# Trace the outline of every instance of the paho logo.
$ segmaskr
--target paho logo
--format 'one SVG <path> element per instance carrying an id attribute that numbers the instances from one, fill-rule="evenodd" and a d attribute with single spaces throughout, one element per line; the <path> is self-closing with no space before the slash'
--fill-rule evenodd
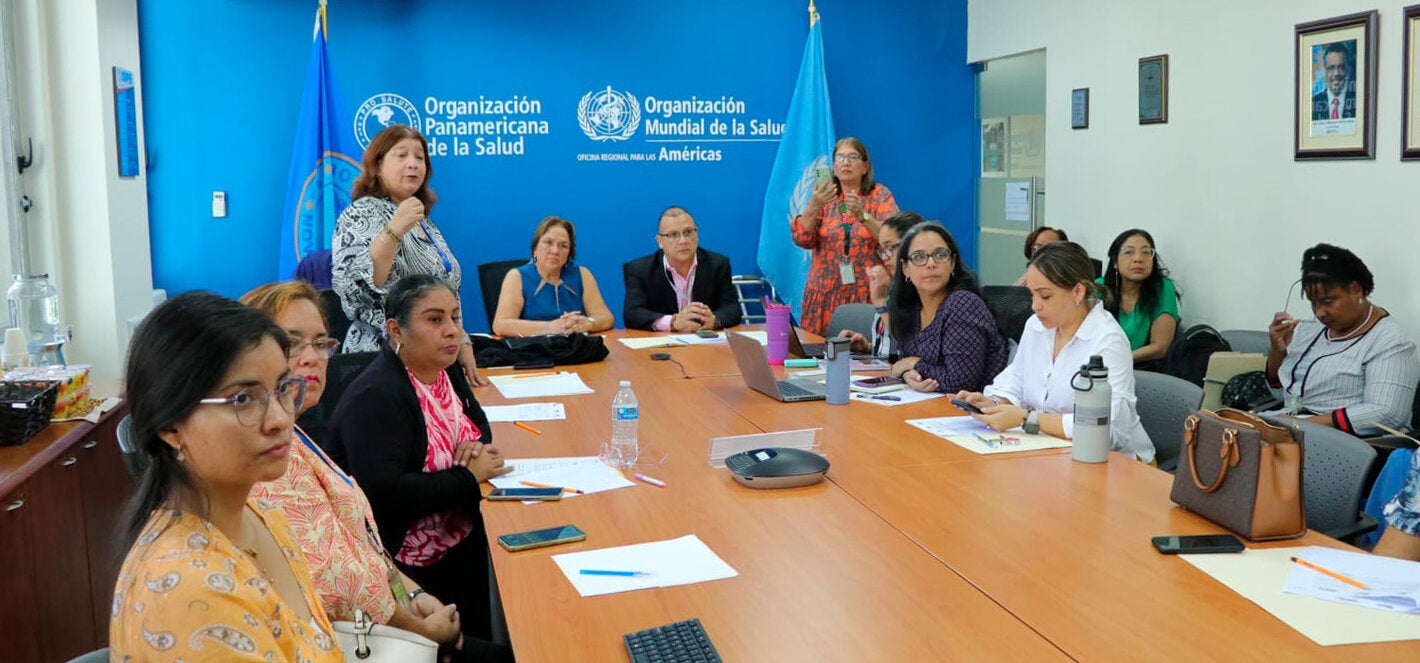
<path id="1" fill-rule="evenodd" d="M 609 86 L 605 90 L 588 92 L 581 100 L 578 107 L 578 118 L 580 127 L 589 138 L 596 141 L 620 141 L 625 140 L 634 134 L 640 123 L 641 113 L 638 99 L 629 92 L 617 92 Z"/>
<path id="2" fill-rule="evenodd" d="M 418 110 L 409 100 L 397 94 L 381 93 L 368 98 L 358 109 L 354 119 L 354 130 L 356 138 L 362 149 L 368 147 L 371 139 L 386 127 L 401 124 L 420 129 L 421 125 Z"/>
<path id="3" fill-rule="evenodd" d="M 826 169 L 831 173 L 828 156 L 821 154 L 806 166 L 797 183 L 790 198 L 789 218 L 802 214 L 808 203 L 818 179 L 817 174 L 820 169 Z"/>

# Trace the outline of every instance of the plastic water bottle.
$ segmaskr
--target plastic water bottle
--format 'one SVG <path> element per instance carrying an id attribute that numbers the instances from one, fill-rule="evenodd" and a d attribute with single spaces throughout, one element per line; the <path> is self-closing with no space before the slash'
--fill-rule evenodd
<path id="1" fill-rule="evenodd" d="M 622 380 L 612 403 L 612 419 L 611 464 L 620 468 L 628 468 L 633 467 L 639 454 L 638 435 L 639 405 L 629 380 Z"/>
<path id="2" fill-rule="evenodd" d="M 57 290 L 49 281 L 47 273 L 36 276 L 25 276 L 15 275 L 7 291 L 7 299 L 9 306 L 9 327 L 20 330 L 24 337 L 27 352 L 34 354 L 52 350 L 55 343 L 61 340 L 58 315 Z"/>
<path id="3" fill-rule="evenodd" d="M 1108 379 L 1108 371 L 1100 355 L 1095 355 L 1072 377 L 1071 385 L 1075 392 L 1074 407 L 1074 425 L 1072 445 L 1072 458 L 1077 461 L 1091 463 L 1102 463 L 1107 461 L 1111 446 L 1110 423 L 1112 389 Z"/>

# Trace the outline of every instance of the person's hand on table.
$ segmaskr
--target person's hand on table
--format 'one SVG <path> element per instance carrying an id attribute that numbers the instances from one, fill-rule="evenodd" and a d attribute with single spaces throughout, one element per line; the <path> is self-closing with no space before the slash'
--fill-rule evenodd
<path id="1" fill-rule="evenodd" d="M 977 404 L 984 414 L 971 414 L 972 417 L 998 431 L 1005 431 L 1022 426 L 1027 411 L 1022 407 L 1012 404 L 996 405 L 988 400 L 986 405 Z"/>
<path id="2" fill-rule="evenodd" d="M 871 345 L 867 338 L 859 332 L 844 329 L 840 331 L 838 336 L 843 337 L 847 337 L 850 341 L 850 352 L 861 354 L 866 354 L 872 351 Z"/>
<path id="3" fill-rule="evenodd" d="M 935 379 L 929 378 L 924 378 L 915 368 L 907 370 L 900 375 L 909 388 L 915 391 L 927 393 L 938 391 L 939 383 Z"/>
<path id="4" fill-rule="evenodd" d="M 974 392 L 963 390 L 951 396 L 952 399 L 965 401 L 979 408 L 983 409 L 989 406 L 997 406 L 1002 404 L 1002 402 L 986 396 L 980 392 Z"/>

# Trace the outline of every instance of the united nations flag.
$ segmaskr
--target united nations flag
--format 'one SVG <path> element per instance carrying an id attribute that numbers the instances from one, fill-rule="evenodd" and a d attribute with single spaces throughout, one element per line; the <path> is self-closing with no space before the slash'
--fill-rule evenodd
<path id="1" fill-rule="evenodd" d="M 821 29 L 817 13 L 810 2 L 810 31 L 803 54 L 795 90 L 791 100 L 784 131 L 766 190 L 757 260 L 759 267 L 784 302 L 792 307 L 796 316 L 800 316 L 804 288 L 811 261 L 809 252 L 793 244 L 790 227 L 791 219 L 803 211 L 815 179 L 815 166 L 832 165 L 830 155 L 834 142 L 834 131 L 826 76 Z"/>
<path id="2" fill-rule="evenodd" d="M 308 60 L 304 91 L 291 162 L 283 218 L 278 279 L 291 278 L 300 260 L 310 253 L 329 248 L 338 216 L 350 202 L 350 188 L 360 172 L 360 152 L 348 130 L 350 125 L 328 58 L 326 8 L 323 0 L 318 10 L 312 48 Z"/>

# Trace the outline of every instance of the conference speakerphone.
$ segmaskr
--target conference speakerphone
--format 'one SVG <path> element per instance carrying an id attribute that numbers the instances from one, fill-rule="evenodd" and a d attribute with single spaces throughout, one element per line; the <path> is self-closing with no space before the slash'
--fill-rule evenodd
<path id="1" fill-rule="evenodd" d="M 734 479 L 743 486 L 760 489 L 785 488 L 812 485 L 823 480 L 830 465 L 826 459 L 812 452 L 791 448 L 761 448 L 732 455 L 724 460 Z"/>

